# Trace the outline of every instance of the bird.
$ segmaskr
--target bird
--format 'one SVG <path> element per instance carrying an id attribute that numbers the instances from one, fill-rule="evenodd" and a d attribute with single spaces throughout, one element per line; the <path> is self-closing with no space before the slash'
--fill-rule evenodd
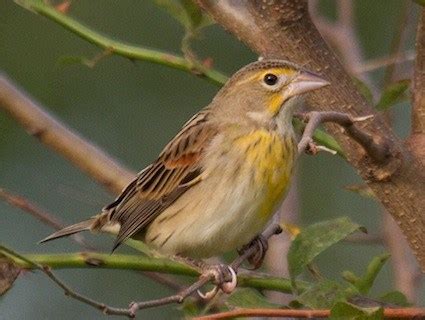
<path id="1" fill-rule="evenodd" d="M 278 59 L 263 59 L 244 66 L 231 77 L 207 106 L 186 122 L 179 133 L 168 143 L 155 161 L 141 171 L 137 175 L 114 201 L 102 209 L 101 213 L 81 222 L 71 225 L 52 234 L 40 242 L 45 242 L 87 230 L 95 232 L 112 232 L 116 234 L 113 251 L 126 240 L 130 238 L 143 241 L 158 252 L 167 255 L 201 259 L 219 255 L 244 246 L 263 230 L 287 192 L 297 159 L 297 141 L 292 122 L 293 113 L 303 102 L 303 94 L 330 85 L 324 78 L 293 63 Z"/>

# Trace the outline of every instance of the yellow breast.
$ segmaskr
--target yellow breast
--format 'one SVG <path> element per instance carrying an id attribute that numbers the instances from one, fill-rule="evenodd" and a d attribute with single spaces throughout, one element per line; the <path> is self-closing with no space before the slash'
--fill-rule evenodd
<path id="1" fill-rule="evenodd" d="M 274 211 L 287 190 L 290 182 L 294 165 L 296 153 L 296 144 L 293 136 L 283 137 L 278 132 L 260 129 L 241 137 L 236 141 L 236 145 L 245 152 L 246 159 L 245 168 L 253 171 L 253 182 L 261 192 L 259 198 L 258 217 L 264 220 L 268 220 Z"/>

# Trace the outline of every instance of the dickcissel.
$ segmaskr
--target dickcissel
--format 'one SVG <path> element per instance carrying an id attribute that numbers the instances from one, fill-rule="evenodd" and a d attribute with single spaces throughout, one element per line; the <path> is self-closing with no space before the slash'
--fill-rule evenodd
<path id="1" fill-rule="evenodd" d="M 161 253 L 196 258 L 211 257 L 243 246 L 261 232 L 282 200 L 289 186 L 297 155 L 297 142 L 292 123 L 293 110 L 302 103 L 301 95 L 329 84 L 317 75 L 307 71 L 292 63 L 282 60 L 266 59 L 249 64 L 234 74 L 217 94 L 209 105 L 191 118 L 164 149 L 157 160 L 140 172 L 115 201 L 105 207 L 100 214 L 56 232 L 42 241 L 47 241 L 76 233 L 84 230 L 117 232 L 114 249 L 128 238 L 141 240 Z"/>

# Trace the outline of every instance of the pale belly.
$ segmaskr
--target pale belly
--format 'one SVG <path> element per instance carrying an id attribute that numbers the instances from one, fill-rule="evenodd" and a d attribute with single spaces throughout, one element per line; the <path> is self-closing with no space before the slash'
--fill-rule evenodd
<path id="1" fill-rule="evenodd" d="M 283 198 L 288 188 L 292 171 L 294 158 L 293 153 L 285 155 L 284 150 L 278 148 L 277 154 L 272 154 L 273 159 L 269 159 L 266 151 L 252 161 L 245 154 L 243 165 L 235 166 L 240 163 L 240 152 L 227 154 L 225 161 L 217 161 L 218 165 L 209 173 L 208 177 L 183 194 L 173 205 L 162 213 L 146 230 L 145 241 L 162 253 L 173 255 L 178 254 L 196 258 L 213 256 L 239 248 L 246 244 L 262 231 Z"/>

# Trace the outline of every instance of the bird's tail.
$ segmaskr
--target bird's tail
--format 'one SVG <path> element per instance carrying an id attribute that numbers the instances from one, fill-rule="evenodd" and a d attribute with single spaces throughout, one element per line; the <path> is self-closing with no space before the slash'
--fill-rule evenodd
<path id="1" fill-rule="evenodd" d="M 49 241 L 74 234 L 79 232 L 88 230 L 92 229 L 92 227 L 97 219 L 98 218 L 94 217 L 87 220 L 82 221 L 78 223 L 68 226 L 50 235 L 39 242 L 39 243 L 43 243 Z"/>

